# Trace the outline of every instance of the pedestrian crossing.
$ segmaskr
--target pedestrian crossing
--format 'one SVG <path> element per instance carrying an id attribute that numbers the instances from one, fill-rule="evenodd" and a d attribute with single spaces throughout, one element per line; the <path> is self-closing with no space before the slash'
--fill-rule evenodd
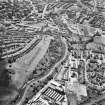
<path id="1" fill-rule="evenodd" d="M 60 102 L 63 100 L 64 97 L 65 96 L 59 93 L 55 90 L 50 88 L 49 88 L 44 92 L 44 96 L 45 95 L 54 100 Z"/>

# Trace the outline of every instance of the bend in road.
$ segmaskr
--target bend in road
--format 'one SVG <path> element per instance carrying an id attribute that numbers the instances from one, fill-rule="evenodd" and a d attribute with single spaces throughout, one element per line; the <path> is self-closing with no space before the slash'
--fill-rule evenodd
<path id="1" fill-rule="evenodd" d="M 45 76 L 41 77 L 38 78 L 34 80 L 35 79 L 33 79 L 26 84 L 27 87 L 26 88 L 23 94 L 21 101 L 15 105 L 22 105 L 23 101 L 24 102 L 26 94 L 27 94 L 28 89 L 29 89 L 31 84 L 32 84 L 38 80 L 42 80 L 49 76 L 51 74 L 52 74 L 53 71 L 56 66 L 57 66 L 66 58 L 68 50 L 67 51 L 68 47 L 66 41 L 66 40 L 67 39 L 63 38 L 61 39 L 65 46 L 65 53 L 62 59 L 57 63 L 56 64 Z"/>

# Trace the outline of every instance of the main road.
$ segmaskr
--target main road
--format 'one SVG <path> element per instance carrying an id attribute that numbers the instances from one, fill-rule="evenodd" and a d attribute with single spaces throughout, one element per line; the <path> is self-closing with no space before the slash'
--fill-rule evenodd
<path id="1" fill-rule="evenodd" d="M 63 45 L 64 43 L 64 48 L 65 50 L 64 55 L 60 61 L 56 63 L 56 64 L 50 71 L 46 73 L 47 74 L 41 77 L 36 78 L 38 79 L 32 79 L 31 81 L 27 82 L 28 83 L 24 86 L 26 87 L 21 100 L 20 99 L 20 103 L 19 101 L 16 105 L 22 105 L 22 104 L 24 101 L 26 97 L 27 92 L 30 87 L 30 85 L 31 85 L 38 80 L 42 80 L 49 76 L 49 75 L 53 73 L 55 67 L 56 67 L 66 58 L 68 50 L 68 45 L 67 47 L 66 39 L 65 38 L 61 38 Z"/>

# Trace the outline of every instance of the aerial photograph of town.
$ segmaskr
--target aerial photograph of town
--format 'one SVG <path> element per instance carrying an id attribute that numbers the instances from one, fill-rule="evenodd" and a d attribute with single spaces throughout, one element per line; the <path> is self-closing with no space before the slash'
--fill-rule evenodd
<path id="1" fill-rule="evenodd" d="M 105 105 L 105 0 L 0 0 L 0 105 Z"/>

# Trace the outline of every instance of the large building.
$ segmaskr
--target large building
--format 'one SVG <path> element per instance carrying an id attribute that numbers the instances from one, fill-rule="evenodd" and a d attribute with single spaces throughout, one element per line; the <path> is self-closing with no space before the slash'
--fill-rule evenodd
<path id="1" fill-rule="evenodd" d="M 53 103 L 54 102 L 59 105 L 61 105 L 64 100 L 65 95 L 64 91 L 61 91 L 60 87 L 57 88 L 49 87 L 42 93 L 43 97 L 43 98 L 47 98 L 47 100 L 51 101 Z"/>
<path id="2" fill-rule="evenodd" d="M 29 101 L 27 105 L 65 105 L 64 102 L 65 104 L 65 99 L 66 95 L 65 97 L 64 87 L 60 84 L 57 82 L 53 80 L 51 81 L 46 85 L 44 89 L 41 90 L 38 94 L 37 96 L 36 94 L 36 96 L 32 98 L 33 99 Z"/>

